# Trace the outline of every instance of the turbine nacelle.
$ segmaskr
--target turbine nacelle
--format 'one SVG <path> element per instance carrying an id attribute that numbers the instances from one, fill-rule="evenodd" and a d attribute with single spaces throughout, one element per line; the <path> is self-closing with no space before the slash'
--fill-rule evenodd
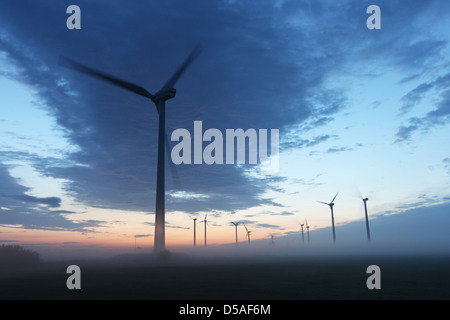
<path id="1" fill-rule="evenodd" d="M 176 89 L 174 88 L 170 88 L 168 89 L 164 89 L 160 91 L 159 91 L 154 95 L 153 95 L 152 100 L 155 104 L 156 103 L 161 100 L 165 100 L 164 101 L 174 98 L 176 95 Z"/>

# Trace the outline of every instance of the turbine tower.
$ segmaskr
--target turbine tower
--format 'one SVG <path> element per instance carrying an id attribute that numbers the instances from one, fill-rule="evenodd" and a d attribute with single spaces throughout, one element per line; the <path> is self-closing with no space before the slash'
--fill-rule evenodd
<path id="1" fill-rule="evenodd" d="M 336 194 L 330 203 L 322 202 L 323 201 L 318 201 L 318 202 L 329 206 L 331 211 L 332 226 L 333 238 L 334 244 L 336 241 L 335 228 L 334 219 L 334 215 L 333 211 L 334 201 L 338 194 L 337 192 Z"/>
<path id="2" fill-rule="evenodd" d="M 307 224 L 307 219 L 305 219 L 306 227 L 307 231 L 307 235 L 308 243 L 310 242 L 309 227 L 308 222 Z"/>
<path id="3" fill-rule="evenodd" d="M 201 47 L 197 46 L 190 54 L 184 62 L 169 79 L 158 92 L 153 95 L 141 86 L 129 82 L 115 77 L 100 71 L 91 68 L 69 59 L 61 57 L 60 64 L 82 73 L 89 75 L 137 94 L 149 99 L 155 104 L 159 117 L 158 140 L 157 180 L 156 200 L 155 221 L 154 250 L 156 254 L 165 250 L 165 175 L 164 170 L 165 128 L 165 107 L 166 101 L 175 97 L 177 91 L 173 87 L 187 68 L 201 52 Z"/>
<path id="4" fill-rule="evenodd" d="M 236 248 L 238 244 L 238 238 L 237 227 L 240 222 L 240 221 L 236 222 L 231 222 L 235 227 L 235 234 Z"/>
<path id="5" fill-rule="evenodd" d="M 368 217 L 367 206 L 366 202 L 369 200 L 367 197 L 362 199 L 364 203 L 365 213 L 366 225 L 367 237 L 369 244 L 371 240 L 370 235 L 369 222 Z"/>
<path id="6" fill-rule="evenodd" d="M 304 225 L 302 222 L 301 227 L 302 241 L 303 244 L 304 242 L 304 228 L 303 230 Z"/>
<path id="7" fill-rule="evenodd" d="M 200 221 L 200 223 L 204 223 L 204 245 L 206 248 L 207 244 L 207 214 L 205 214 L 205 216 L 204 220 Z"/>
<path id="8" fill-rule="evenodd" d="M 195 218 L 193 219 L 194 223 L 194 239 L 193 246 L 196 247 L 196 222 L 197 218 Z"/>

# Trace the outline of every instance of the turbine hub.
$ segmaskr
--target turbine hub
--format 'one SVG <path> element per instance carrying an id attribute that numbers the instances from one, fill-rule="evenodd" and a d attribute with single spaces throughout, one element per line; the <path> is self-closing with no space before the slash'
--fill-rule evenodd
<path id="1" fill-rule="evenodd" d="M 154 95 L 152 100 L 155 102 L 160 100 L 164 100 L 165 101 L 174 98 L 176 95 L 176 89 L 174 88 L 168 88 L 170 89 L 165 89 L 161 91 L 158 92 Z"/>

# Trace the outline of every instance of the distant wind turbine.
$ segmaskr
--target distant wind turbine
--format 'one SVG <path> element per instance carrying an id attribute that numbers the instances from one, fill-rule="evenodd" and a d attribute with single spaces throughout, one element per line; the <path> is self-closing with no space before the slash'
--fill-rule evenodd
<path id="1" fill-rule="evenodd" d="M 367 204 L 365 203 L 369 200 L 367 197 L 362 199 L 364 203 L 365 213 L 366 225 L 367 237 L 369 243 L 371 241 L 369 225 L 369 222 L 367 208 Z"/>
<path id="2" fill-rule="evenodd" d="M 235 235 L 236 247 L 238 244 L 238 236 L 237 227 L 240 222 L 240 221 L 236 222 L 231 222 L 235 227 Z"/>
<path id="3" fill-rule="evenodd" d="M 207 214 L 205 214 L 205 216 L 204 220 L 200 221 L 200 223 L 204 223 L 204 245 L 206 248 L 207 244 Z"/>
<path id="4" fill-rule="evenodd" d="M 305 224 L 301 223 L 301 231 L 302 239 L 302 243 L 304 243 L 304 228 L 303 230 L 304 225 Z"/>
<path id="5" fill-rule="evenodd" d="M 142 96 L 149 99 L 155 104 L 159 117 L 158 142 L 157 181 L 156 199 L 155 222 L 154 251 L 158 253 L 165 250 L 165 188 L 164 159 L 165 139 L 167 139 L 165 132 L 165 105 L 166 101 L 175 97 L 176 91 L 173 87 L 188 67 L 201 52 L 201 47 L 197 46 L 190 54 L 184 62 L 169 79 L 158 92 L 152 94 L 142 87 L 133 83 L 120 79 L 100 71 L 91 68 L 69 59 L 61 57 L 60 64 L 82 73 L 89 75 Z"/>
<path id="6" fill-rule="evenodd" d="M 270 244 L 273 245 L 275 244 L 274 239 L 274 234 L 270 234 L 271 238 L 271 240 Z"/>
<path id="7" fill-rule="evenodd" d="M 248 244 L 250 244 L 250 235 L 252 231 L 249 231 L 245 225 L 246 224 L 243 224 L 246 230 L 246 238 L 248 238 Z"/>
<path id="8" fill-rule="evenodd" d="M 333 238 L 334 244 L 336 241 L 335 228 L 334 219 L 334 215 L 333 211 L 334 201 L 338 194 L 337 192 L 336 194 L 330 203 L 322 202 L 323 201 L 318 201 L 318 202 L 329 206 L 331 211 L 332 225 Z"/>
<path id="9" fill-rule="evenodd" d="M 309 227 L 307 220 L 306 218 L 305 220 L 307 232 L 307 234 L 308 244 L 310 242 Z"/>

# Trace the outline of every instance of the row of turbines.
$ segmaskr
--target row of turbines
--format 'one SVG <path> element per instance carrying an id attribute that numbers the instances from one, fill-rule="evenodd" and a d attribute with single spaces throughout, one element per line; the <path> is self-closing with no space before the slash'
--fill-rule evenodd
<path id="1" fill-rule="evenodd" d="M 202 220 L 198 223 L 204 223 L 204 245 L 206 248 L 207 244 L 207 214 L 205 214 L 204 220 Z M 237 227 L 242 222 L 240 221 L 236 222 L 231 222 L 231 224 L 235 226 L 235 239 L 236 247 L 238 244 L 238 231 Z M 193 227 L 194 233 L 193 246 L 196 247 L 196 224 L 197 218 L 193 218 L 194 224 L 194 229 Z M 248 229 L 244 223 L 242 223 L 246 231 L 246 240 L 247 238 L 249 245 L 250 243 L 250 235 L 252 231 L 248 230 Z M 272 237 L 272 241 L 273 243 L 273 239 Z"/>
<path id="2" fill-rule="evenodd" d="M 331 211 L 332 231 L 333 238 L 333 242 L 336 243 L 336 237 L 334 219 L 334 213 L 333 209 L 335 200 L 338 194 L 337 192 L 336 194 L 328 204 L 327 202 L 319 201 L 318 202 L 329 206 Z M 368 215 L 367 206 L 367 201 L 369 200 L 367 197 L 362 199 L 364 204 L 367 239 L 369 243 L 371 239 L 370 232 Z M 310 235 L 309 231 L 310 227 L 308 224 L 307 219 L 305 219 L 305 223 L 300 223 L 301 229 L 302 244 L 305 242 L 304 235 L 304 228 L 306 225 L 307 238 L 307 242 L 310 243 Z M 204 223 L 204 246 L 207 247 L 207 214 L 205 214 L 204 220 L 201 220 L 200 223 Z M 235 241 L 236 247 L 238 244 L 238 225 L 241 224 L 241 221 L 236 222 L 230 222 L 235 228 Z M 242 221 L 242 224 L 246 231 L 246 239 L 250 245 L 250 236 L 252 231 L 249 230 L 246 225 Z M 194 233 L 193 246 L 196 247 L 196 228 L 197 218 L 193 218 L 194 224 Z M 271 234 L 271 244 L 274 244 L 274 234 Z"/>

